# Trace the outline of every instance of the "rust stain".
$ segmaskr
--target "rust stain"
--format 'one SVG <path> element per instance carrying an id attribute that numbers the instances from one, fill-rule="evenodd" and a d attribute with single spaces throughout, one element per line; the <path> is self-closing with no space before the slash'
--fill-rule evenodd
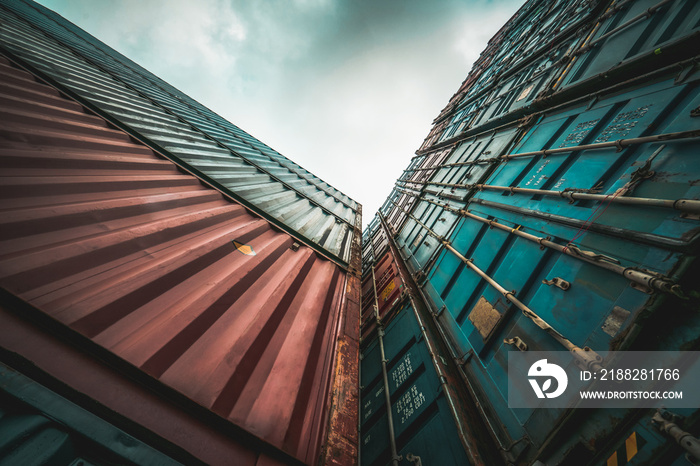
<path id="1" fill-rule="evenodd" d="M 355 274 L 348 274 L 345 299 L 346 305 L 343 316 L 342 331 L 338 338 L 332 386 L 332 399 L 330 408 L 327 435 L 323 451 L 319 460 L 321 465 L 350 466 L 358 464 L 358 446 L 359 436 L 358 429 L 359 407 L 359 340 L 361 285 L 360 278 Z M 359 240 L 361 234 L 357 225 L 351 255 L 352 261 L 350 266 L 361 271 L 361 245 Z"/>
<path id="2" fill-rule="evenodd" d="M 294 239 L 185 173 L 140 145 L 48 87 L 0 57 L 0 75 L 14 79 L 12 88 L 0 85 L 0 97 L 5 104 L 0 116 L 0 259 L 0 285 L 64 325 L 69 326 L 142 371 L 254 435 L 306 463 L 314 463 L 321 451 L 329 405 L 337 406 L 335 427 L 346 464 L 353 464 L 353 434 L 345 431 L 356 407 L 358 345 L 354 328 L 359 320 L 359 280 L 304 246 L 293 248 Z"/>
<path id="3" fill-rule="evenodd" d="M 357 428 L 358 410 L 358 382 L 359 347 L 356 342 L 344 336 L 338 343 L 338 347 L 333 397 L 334 402 L 331 410 L 330 427 L 325 450 L 321 464 L 326 465 L 349 466 L 357 464 L 357 456 L 358 434 Z"/>

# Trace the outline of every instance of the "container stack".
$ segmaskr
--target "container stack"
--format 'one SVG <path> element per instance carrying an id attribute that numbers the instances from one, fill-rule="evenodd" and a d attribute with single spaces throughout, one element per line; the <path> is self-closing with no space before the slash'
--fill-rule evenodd
<path id="1" fill-rule="evenodd" d="M 474 432 L 470 425 L 477 416 L 464 402 L 469 399 L 457 383 L 457 371 L 448 351 L 441 342 L 434 325 L 420 317 L 426 312 L 413 285 L 405 280 L 407 272 L 397 259 L 394 246 L 390 246 L 385 224 L 376 216 L 364 232 L 363 245 L 361 371 L 361 401 L 360 424 L 361 464 L 371 466 L 389 464 L 394 457 L 401 464 L 411 461 L 420 461 L 425 464 L 458 465 L 487 460 L 486 465 L 492 462 L 495 449 L 487 437 L 482 435 L 480 447 L 471 449 L 464 446 L 477 443 L 479 432 Z M 386 415 L 391 405 L 391 416 Z"/>
<path id="2" fill-rule="evenodd" d="M 592 355 L 612 350 L 661 351 L 698 350 L 700 327 L 697 253 L 700 228 L 700 163 L 695 155 L 700 148 L 700 76 L 697 45 L 700 40 L 700 3 L 680 0 L 556 1 L 528 1 L 498 32 L 434 124 L 377 215 L 397 253 L 394 260 L 408 271 L 404 281 L 413 283 L 426 312 L 422 317 L 433 322 L 459 371 L 459 383 L 468 393 L 465 403 L 477 408 L 481 424 L 506 464 L 682 464 L 693 449 L 669 436 L 655 409 L 518 409 L 508 407 L 508 354 L 521 351 L 570 351 L 571 364 L 590 364 Z M 678 409 L 666 416 L 695 438 L 700 434 L 697 409 Z M 377 358 L 370 362 L 363 349 L 362 374 L 376 374 Z M 376 223 L 365 230 L 365 246 L 376 228 Z M 361 423 L 361 439 L 371 431 Z M 390 464 L 391 457 L 385 454 L 381 464 Z M 479 445 L 465 445 L 467 454 Z"/>

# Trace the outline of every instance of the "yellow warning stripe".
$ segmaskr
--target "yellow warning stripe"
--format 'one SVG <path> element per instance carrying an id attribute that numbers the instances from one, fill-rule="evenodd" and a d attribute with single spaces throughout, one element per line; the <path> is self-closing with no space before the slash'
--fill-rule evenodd
<path id="1" fill-rule="evenodd" d="M 627 459 L 628 461 L 638 453 L 637 443 L 636 432 L 633 432 L 631 436 L 627 438 L 625 443 L 626 447 Z"/>
<path id="2" fill-rule="evenodd" d="M 633 432 L 625 441 L 624 448 L 620 447 L 607 459 L 606 466 L 621 466 L 625 465 L 637 454 L 639 450 L 646 442 L 642 437 L 638 437 L 636 432 Z"/>

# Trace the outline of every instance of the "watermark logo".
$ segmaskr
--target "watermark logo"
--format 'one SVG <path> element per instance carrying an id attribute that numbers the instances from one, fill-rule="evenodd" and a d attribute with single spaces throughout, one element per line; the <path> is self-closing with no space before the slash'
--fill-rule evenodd
<path id="1" fill-rule="evenodd" d="M 531 366 L 528 372 L 528 377 L 536 377 L 528 379 L 538 398 L 555 398 L 561 395 L 566 389 L 568 382 L 568 378 L 566 373 L 563 368 L 556 364 L 548 363 L 546 359 L 540 359 Z M 552 379 L 556 380 L 556 386 L 553 391 L 549 391 L 552 387 Z M 537 378 L 544 379 L 542 385 L 538 382 Z"/>

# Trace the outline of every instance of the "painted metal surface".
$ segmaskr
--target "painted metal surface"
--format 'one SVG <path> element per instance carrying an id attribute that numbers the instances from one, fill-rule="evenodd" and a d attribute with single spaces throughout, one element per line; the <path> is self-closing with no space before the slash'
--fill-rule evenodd
<path id="1" fill-rule="evenodd" d="M 349 363 L 357 353 L 359 325 L 359 280 L 262 219 L 208 187 L 121 132 L 108 127 L 102 119 L 85 113 L 82 107 L 3 60 L 0 64 L 0 98 L 3 102 L 0 127 L 1 202 L 0 285 L 3 289 L 132 366 L 144 381 L 156 381 L 281 452 L 306 464 L 317 463 L 327 431 L 339 428 L 335 421 L 338 412 L 356 413 L 357 363 Z M 352 464 L 353 438 L 351 431 L 344 438 L 345 455 L 339 464 Z M 3 348 L 13 343 L 13 336 L 0 330 Z M 244 447 L 239 464 L 250 464 L 251 451 Z M 359 269 L 359 241 L 353 247 Z M 230 458 L 221 457 L 214 462 L 230 464 Z"/>
<path id="2" fill-rule="evenodd" d="M 459 90 L 440 114 L 419 153 L 447 146 L 461 137 L 468 137 L 487 127 L 493 128 L 514 119 L 525 117 L 544 108 L 569 101 L 608 86 L 625 81 L 652 70 L 679 63 L 678 72 L 690 72 L 700 31 L 698 2 L 682 0 L 629 0 L 584 2 L 573 0 L 564 2 L 528 1 L 493 38 Z"/>
<path id="3" fill-rule="evenodd" d="M 697 304 L 688 298 L 698 291 L 689 270 L 696 254 L 700 218 L 693 212 L 683 212 L 671 207 L 694 203 L 700 196 L 695 182 L 700 169 L 691 154 L 698 150 L 698 134 L 682 139 L 585 149 L 589 143 L 699 129 L 693 111 L 700 103 L 699 76 L 691 75 L 680 85 L 673 75 L 605 97 L 592 104 L 574 105 L 544 114 L 509 148 L 506 143 L 496 155 L 502 156 L 489 174 L 475 179 L 475 183 L 453 183 L 448 187 L 435 175 L 434 190 L 405 191 L 419 200 L 396 239 L 409 268 L 423 281 L 424 293 L 450 338 L 457 358 L 469 359 L 463 370 L 487 416 L 498 420 L 493 431 L 504 447 L 510 445 L 508 461 L 530 462 L 548 457 L 555 464 L 567 464 L 574 456 L 593 461 L 598 457 L 582 445 L 605 445 L 627 421 L 643 423 L 638 414 L 621 410 L 615 413 L 580 413 L 563 410 L 512 410 L 508 408 L 504 368 L 515 337 L 531 350 L 556 350 L 565 348 L 513 305 L 515 296 L 578 348 L 607 349 L 634 347 L 641 349 L 679 349 L 696 343 L 698 325 L 697 318 L 685 318 L 686 329 L 667 328 L 664 342 L 644 340 L 635 333 L 671 308 L 685 314 Z M 600 193 L 597 201 L 567 199 L 566 193 Z M 516 157 L 549 147 L 572 147 L 571 151 Z M 577 418 L 577 437 L 562 437 L 560 430 Z M 471 269 L 476 266 L 498 286 L 500 290 Z M 553 189 L 565 194 L 556 197 L 537 195 Z M 655 199 L 669 199 L 668 207 L 655 207 Z M 462 202 L 440 194 L 463 195 Z M 640 202 L 612 202 L 633 197 Z M 466 140 L 454 153 L 465 147 L 474 143 Z M 550 445 L 555 437 L 561 443 L 557 448 Z M 492 186 L 505 186 L 504 190 L 485 189 Z M 564 280 L 567 287 L 554 286 Z M 659 446 L 665 437 L 658 433 Z"/>
<path id="4" fill-rule="evenodd" d="M 621 1 L 610 2 L 605 13 L 594 26 L 587 38 L 578 49 L 572 50 L 569 54 L 566 74 L 559 79 L 560 83 L 555 90 L 568 87 L 607 72 L 614 72 L 616 68 L 624 67 L 626 63 L 645 57 L 652 61 L 659 61 L 675 46 L 682 43 L 684 48 L 696 46 L 700 36 L 700 6 L 696 1 L 680 0 L 649 0 Z M 651 64 L 639 69 L 652 69 L 656 64 Z"/>
<path id="5" fill-rule="evenodd" d="M 304 464 L 299 461 L 153 379 L 145 378 L 141 371 L 86 338 L 1 289 L 2 299 L 0 306 L 0 323 L 2 330 L 2 343 L 0 351 L 3 362 L 35 380 L 76 405 L 96 415 L 135 438 L 155 447 L 186 464 L 195 464 L 199 461 L 209 464 L 237 464 L 255 466 L 263 464 Z"/>
<path id="6" fill-rule="evenodd" d="M 387 251 L 382 257 L 374 266 L 374 273 L 369 272 L 363 276 L 362 287 L 361 332 L 364 339 L 372 330 L 376 321 L 375 304 L 375 292 L 379 317 L 384 320 L 389 321 L 388 313 L 393 307 L 397 305 L 404 292 L 404 285 L 398 271 L 397 265 L 392 255 Z"/>
<path id="7" fill-rule="evenodd" d="M 419 293 L 402 262 L 396 259 L 397 250 L 386 232 L 388 227 L 384 220 L 376 215 L 365 232 L 365 250 L 371 250 L 378 237 L 386 238 L 388 242 L 385 254 L 379 262 L 372 260 L 363 274 L 363 311 L 362 340 L 364 349 L 361 364 L 364 418 L 360 419 L 361 456 L 363 461 L 373 464 L 422 461 L 426 464 L 448 464 L 452 461 L 459 463 L 465 458 L 469 464 L 488 465 L 498 464 L 497 456 L 486 431 L 480 427 L 479 416 L 470 397 L 460 385 L 457 369 L 453 361 L 444 357 L 450 352 L 441 341 L 439 333 L 428 310 L 418 297 Z M 403 434 L 407 418 L 403 409 L 412 395 L 403 395 L 404 401 L 396 402 L 397 390 L 397 371 L 403 371 L 403 376 L 412 378 L 411 353 L 419 352 L 423 360 L 416 370 L 421 373 L 426 370 L 428 380 L 439 383 L 437 408 L 428 408 L 432 414 L 422 415 L 411 421 L 412 426 Z M 452 443 L 435 453 L 430 447 L 446 432 Z M 401 362 L 396 362 L 396 353 L 408 350 L 403 343 L 407 338 L 416 344 Z M 390 408 L 393 415 L 404 413 L 399 421 L 385 415 Z M 401 285 L 400 292 L 391 286 L 397 283 Z M 457 454 L 451 453 L 451 448 L 457 448 Z M 366 395 L 369 389 L 375 396 Z M 421 396 L 416 394 L 419 405 Z M 383 410 L 384 414 L 377 414 L 378 410 Z"/>
<path id="8" fill-rule="evenodd" d="M 0 462 L 7 464 L 37 465 L 42 464 L 103 464 L 107 462 L 116 464 L 163 465 L 178 465 L 182 463 L 135 438 L 9 367 L 0 363 L 0 385 L 4 394 L 0 399 Z M 196 463 L 196 458 L 190 457 L 187 461 Z"/>
<path id="9" fill-rule="evenodd" d="M 410 454 L 420 457 L 423 464 L 459 465 L 470 464 L 455 432 L 454 424 L 434 369 L 412 309 L 407 304 L 396 311 L 396 317 L 387 326 L 384 339 L 386 359 L 388 363 L 389 388 L 391 396 L 393 421 L 395 427 L 399 454 L 405 458 Z M 381 361 L 376 333 L 374 337 L 364 343 L 362 353 L 362 399 L 361 420 L 362 464 L 368 466 L 388 464 L 390 459 L 388 451 L 386 408 L 384 404 L 384 390 L 380 374 Z"/>
<path id="10" fill-rule="evenodd" d="M 509 115 L 530 107 L 541 92 L 549 89 L 550 82 L 561 74 L 566 66 L 565 58 L 568 52 L 579 45 L 582 40 L 582 28 L 590 27 L 590 19 L 603 5 L 603 1 L 583 2 L 572 0 L 555 2 L 545 1 L 528 1 L 522 7 L 491 40 L 460 89 L 436 120 L 436 125 L 442 128 L 438 137 L 421 147 L 421 151 L 429 150 L 430 146 L 452 140 L 471 129 L 480 127 Z"/>
<path id="11" fill-rule="evenodd" d="M 47 77 L 127 127 L 129 131 L 178 163 L 194 170 L 221 189 L 237 197 L 244 203 L 267 214 L 273 222 L 293 232 L 311 246 L 338 259 L 346 265 L 350 262 L 351 243 L 359 222 L 357 203 L 313 175 L 107 46 L 41 5 L 23 1 L 2 1 L 0 12 L 4 26 L 0 31 L 0 45 Z"/>
<path id="12" fill-rule="evenodd" d="M 497 46 L 484 52 L 486 66 L 476 66 L 444 110 L 380 210 L 404 264 L 410 271 L 462 370 L 462 378 L 505 462 L 520 464 L 682 464 L 682 455 L 674 440 L 660 430 L 651 410 L 510 409 L 507 405 L 507 356 L 512 350 L 570 350 L 573 359 L 586 358 L 584 349 L 661 350 L 698 349 L 698 239 L 700 231 L 700 166 L 695 158 L 700 136 L 700 75 L 697 69 L 697 2 L 623 0 L 614 2 L 528 2 L 491 41 Z M 698 437 L 698 411 L 693 409 L 676 412 L 680 428 Z"/>

